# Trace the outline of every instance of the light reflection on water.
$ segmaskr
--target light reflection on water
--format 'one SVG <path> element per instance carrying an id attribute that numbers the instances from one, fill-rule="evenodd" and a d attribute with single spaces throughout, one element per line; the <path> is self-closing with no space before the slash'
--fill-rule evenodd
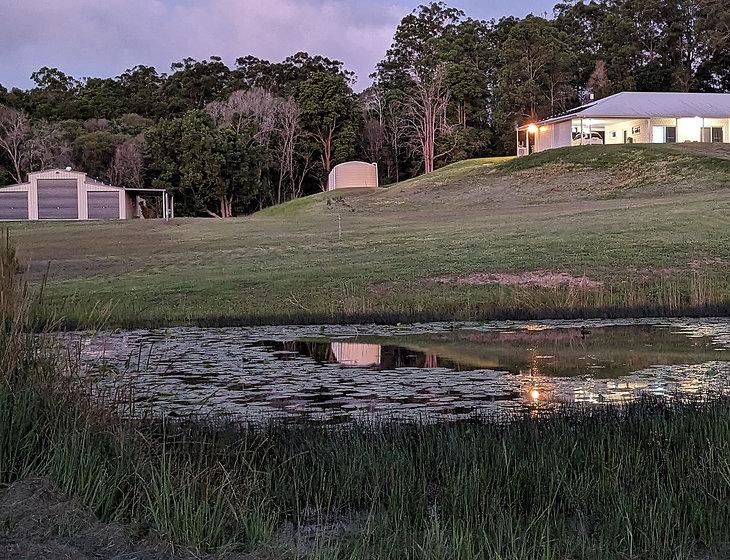
<path id="1" fill-rule="evenodd" d="M 91 337 L 76 332 L 86 370 L 100 387 L 132 386 L 138 414 L 149 408 L 170 413 L 233 414 L 257 419 L 275 417 L 344 421 L 367 414 L 427 419 L 464 418 L 477 414 L 504 415 L 524 411 L 549 411 L 562 403 L 612 403 L 635 399 L 643 393 L 662 396 L 714 394 L 725 390 L 730 382 L 730 319 L 679 320 L 506 322 L 380 326 L 197 328 L 104 333 Z"/>

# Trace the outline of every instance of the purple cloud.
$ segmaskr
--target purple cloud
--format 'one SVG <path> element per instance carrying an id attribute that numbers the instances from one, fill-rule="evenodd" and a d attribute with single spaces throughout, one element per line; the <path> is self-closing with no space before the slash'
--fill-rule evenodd
<path id="1" fill-rule="evenodd" d="M 406 0 L 375 0 L 368 2 L 347 0 L 103 0 L 3 0 L 10 3 L 2 8 L 4 33 L 0 35 L 0 83 L 6 86 L 30 87 L 30 73 L 42 66 L 56 66 L 75 77 L 116 75 L 137 64 L 153 65 L 160 71 L 167 71 L 171 62 L 190 56 L 199 59 L 214 55 L 221 56 L 231 65 L 236 57 L 250 54 L 272 60 L 280 60 L 297 51 L 308 51 L 344 61 L 358 75 L 360 88 L 367 85 L 369 75 L 390 44 L 397 23 L 416 5 Z M 531 9 L 545 11 L 552 0 L 536 2 L 496 0 L 489 2 L 470 1 L 454 2 L 473 17 L 496 17 L 510 13 L 521 15 Z"/>

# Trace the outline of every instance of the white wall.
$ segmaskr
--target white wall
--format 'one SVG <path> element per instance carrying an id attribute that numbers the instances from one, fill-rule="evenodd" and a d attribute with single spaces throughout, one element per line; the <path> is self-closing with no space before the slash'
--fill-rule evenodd
<path id="1" fill-rule="evenodd" d="M 554 148 L 564 147 L 572 145 L 572 123 L 569 119 L 568 121 L 544 125 L 540 126 L 536 135 L 531 141 L 535 142 L 534 151 L 539 152 Z"/>
<path id="2" fill-rule="evenodd" d="M 679 118 L 677 125 L 677 142 L 701 142 L 701 129 L 704 127 L 720 127 L 724 129 L 724 140 L 728 143 L 728 123 L 727 119 Z"/>
<path id="3" fill-rule="evenodd" d="M 634 143 L 650 143 L 652 140 L 652 129 L 648 119 L 634 119 L 623 121 L 610 123 L 605 126 L 605 144 L 624 144 L 624 131 L 627 131 L 627 136 L 633 138 Z M 632 133 L 633 127 L 640 127 L 640 133 Z M 613 135 L 615 132 L 615 138 Z"/>
<path id="4" fill-rule="evenodd" d="M 554 130 L 553 134 L 555 147 L 566 147 L 572 145 L 572 121 L 568 120 L 560 123 L 557 123 L 553 126 Z"/>

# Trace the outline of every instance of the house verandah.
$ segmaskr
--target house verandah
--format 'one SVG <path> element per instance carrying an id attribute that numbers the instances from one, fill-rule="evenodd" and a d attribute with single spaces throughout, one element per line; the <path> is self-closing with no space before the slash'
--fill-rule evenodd
<path id="1" fill-rule="evenodd" d="M 517 156 L 521 156 L 554 148 L 598 144 L 663 143 L 688 142 L 730 142 L 730 94 L 643 93 L 625 92 L 580 107 L 562 115 L 516 127 Z"/>

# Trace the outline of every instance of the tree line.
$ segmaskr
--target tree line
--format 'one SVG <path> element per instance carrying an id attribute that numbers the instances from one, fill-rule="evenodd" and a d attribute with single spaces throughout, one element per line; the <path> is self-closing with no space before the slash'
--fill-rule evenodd
<path id="1" fill-rule="evenodd" d="M 371 76 L 372 85 L 360 93 L 354 92 L 355 75 L 340 61 L 301 52 L 278 63 L 244 55 L 231 67 L 215 56 L 200 61 L 189 58 L 172 64 L 169 74 L 141 64 L 114 78 L 73 78 L 57 68 L 43 67 L 30 76 L 36 85 L 28 90 L 0 88 L 0 183 L 22 182 L 29 171 L 69 164 L 98 178 L 125 187 L 163 187 L 174 192 L 177 215 L 230 217 L 322 190 L 335 164 L 357 158 L 379 163 L 381 184 L 391 184 L 463 158 L 513 153 L 515 124 L 560 113 L 581 103 L 623 91 L 687 91 L 728 92 L 730 88 L 730 11 L 721 0 L 571 0 L 556 4 L 552 18 L 532 16 L 485 21 L 469 18 L 464 12 L 438 1 L 421 6 L 403 18 L 395 31 L 393 42 Z"/>

